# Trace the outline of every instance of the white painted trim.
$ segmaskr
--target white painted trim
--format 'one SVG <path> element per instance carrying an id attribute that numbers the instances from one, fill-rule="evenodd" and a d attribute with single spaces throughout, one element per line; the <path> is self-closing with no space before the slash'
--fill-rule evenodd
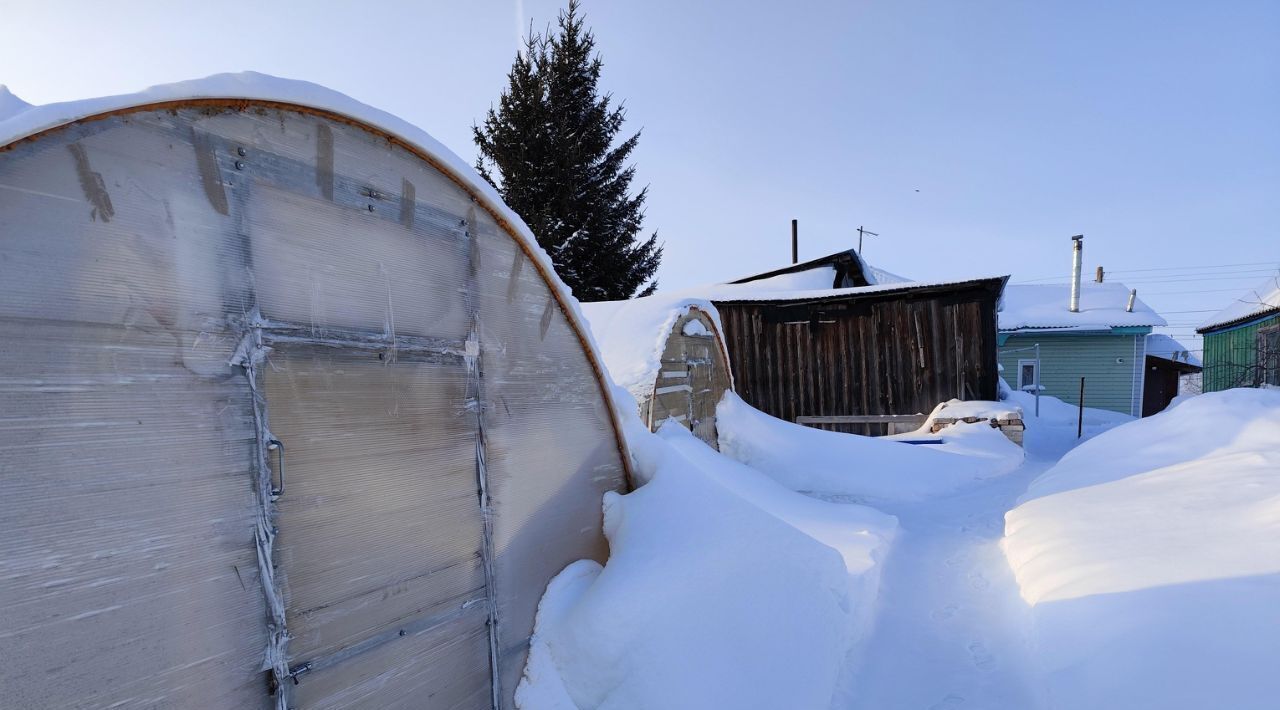
<path id="1" fill-rule="evenodd" d="M 1036 383 L 1035 379 L 1039 379 L 1037 376 L 1032 382 L 1026 383 L 1022 382 L 1023 365 L 1031 365 L 1036 368 L 1036 375 L 1039 376 L 1039 366 L 1034 358 L 1029 359 L 1019 359 L 1017 362 L 1017 376 L 1016 380 L 1017 384 L 1016 390 L 1025 392 L 1024 387 L 1032 387 L 1033 391 Z"/>
<path id="2" fill-rule="evenodd" d="M 1138 418 L 1142 417 L 1142 407 L 1144 395 L 1146 367 L 1145 369 L 1146 335 L 1134 335 L 1134 356 L 1133 371 L 1134 375 L 1132 384 L 1133 398 L 1131 402 L 1131 415 Z"/>
<path id="3" fill-rule="evenodd" d="M 655 395 L 661 395 L 679 391 L 692 392 L 692 386 L 685 384 L 687 385 L 675 385 L 657 388 L 655 390 Z"/>

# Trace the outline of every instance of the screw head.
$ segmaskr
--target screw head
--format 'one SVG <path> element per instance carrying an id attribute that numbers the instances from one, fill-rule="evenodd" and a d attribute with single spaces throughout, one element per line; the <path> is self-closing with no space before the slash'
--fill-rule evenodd
<path id="1" fill-rule="evenodd" d="M 243 170 L 244 168 L 244 164 L 242 161 L 236 160 L 238 161 L 235 161 L 234 165 L 237 170 Z"/>
<path id="2" fill-rule="evenodd" d="M 248 154 L 247 153 L 246 149 L 242 147 L 238 147 L 237 150 L 237 154 L 242 157 L 246 156 Z"/>

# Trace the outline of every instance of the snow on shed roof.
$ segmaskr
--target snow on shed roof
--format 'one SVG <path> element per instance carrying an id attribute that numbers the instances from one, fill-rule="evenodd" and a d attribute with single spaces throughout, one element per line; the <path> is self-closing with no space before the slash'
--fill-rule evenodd
<path id="1" fill-rule="evenodd" d="M 1170 336 L 1163 334 L 1149 334 L 1146 339 L 1146 355 L 1199 367 L 1202 367 L 1202 362 L 1184 345 Z"/>
<path id="2" fill-rule="evenodd" d="M 739 284 L 723 284 L 705 287 L 698 290 L 699 294 L 713 301 L 721 302 L 794 301 L 811 301 L 830 300 L 867 295 L 885 295 L 894 293 L 927 290 L 942 290 L 953 287 L 975 286 L 1007 281 L 1008 276 L 988 276 L 966 279 L 920 282 L 894 282 L 875 285 L 845 288 L 790 288 L 791 282 L 778 277 Z"/>
<path id="3" fill-rule="evenodd" d="M 706 312 L 719 332 L 723 332 L 719 314 L 710 301 L 682 292 L 664 293 L 628 300 L 584 303 L 580 304 L 610 375 L 615 383 L 625 388 L 641 402 L 648 397 L 661 367 L 661 357 L 674 324 L 694 307 Z"/>
<path id="4" fill-rule="evenodd" d="M 998 315 L 999 330 L 1006 331 L 1029 329 L 1081 330 L 1105 330 L 1114 327 L 1167 326 L 1167 322 L 1139 298 L 1135 300 L 1132 313 L 1126 310 L 1130 289 L 1123 284 L 1116 282 L 1107 283 L 1085 282 L 1081 284 L 1079 311 L 1074 313 L 1069 310 L 1070 284 L 1032 285 L 1010 285 L 1005 288 L 1001 309 Z"/>
<path id="5" fill-rule="evenodd" d="M 837 286 L 837 278 L 846 277 L 852 286 L 874 285 L 909 282 L 911 280 L 871 265 L 854 249 L 848 249 L 814 259 L 773 270 L 745 276 L 729 282 L 733 284 L 758 283 L 765 281 L 775 281 L 779 283 L 788 283 L 795 279 L 796 288 L 831 288 Z"/>
<path id="6" fill-rule="evenodd" d="M 1280 276 L 1272 276 L 1255 288 L 1247 292 L 1229 306 L 1216 314 L 1197 329 L 1200 333 L 1218 328 L 1235 324 L 1273 312 L 1280 312 Z"/>
<path id="7" fill-rule="evenodd" d="M 566 315 L 595 362 L 601 363 L 600 350 L 571 291 L 555 272 L 552 262 L 522 219 L 508 207 L 493 187 L 466 162 L 422 129 L 390 113 L 374 108 L 338 92 L 310 82 L 280 78 L 256 72 L 218 74 L 199 79 L 149 87 L 136 93 L 33 106 L 16 97 L 6 88 L 0 91 L 0 149 L 43 132 L 96 116 L 154 105 L 207 99 L 260 101 L 312 109 L 349 119 L 384 133 L 425 156 L 444 172 L 459 182 L 503 223 L 536 265 L 566 311 Z M 632 414 L 618 409 L 608 386 L 602 386 L 603 394 L 620 417 Z"/>

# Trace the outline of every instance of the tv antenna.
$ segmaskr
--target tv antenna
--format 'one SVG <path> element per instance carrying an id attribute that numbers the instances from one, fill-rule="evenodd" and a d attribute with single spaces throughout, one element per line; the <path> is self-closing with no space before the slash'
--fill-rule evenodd
<path id="1" fill-rule="evenodd" d="M 857 253 L 861 256 L 862 252 L 864 235 L 869 236 L 879 236 L 879 234 L 865 229 L 862 225 L 858 227 L 859 240 Z"/>

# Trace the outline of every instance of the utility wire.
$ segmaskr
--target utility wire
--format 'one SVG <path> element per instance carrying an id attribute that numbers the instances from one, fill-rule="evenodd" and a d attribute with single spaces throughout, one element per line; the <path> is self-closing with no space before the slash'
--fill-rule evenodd
<path id="1" fill-rule="evenodd" d="M 1277 266 L 1277 261 L 1271 261 L 1267 262 L 1251 262 L 1235 264 L 1215 265 L 1200 265 L 1181 267 L 1165 267 L 1141 269 L 1137 269 L 1119 270 L 1111 273 L 1128 273 L 1158 271 L 1181 270 L 1204 269 L 1253 266 Z"/>
<path id="2" fill-rule="evenodd" d="M 1148 275 L 1130 279 L 1117 276 L 1113 282 L 1121 280 L 1124 284 L 1163 283 L 1172 283 L 1190 281 L 1226 281 L 1255 282 L 1266 275 L 1277 274 L 1277 270 L 1261 270 L 1256 272 L 1227 273 L 1223 272 L 1171 274 L 1162 276 Z M 1045 279 L 1033 281 L 1018 281 L 1013 283 L 1032 285 L 1064 285 L 1070 283 L 1070 279 L 1064 279 L 1060 277 L 1054 277 L 1055 281 Z M 1093 283 L 1092 278 L 1087 281 Z M 1114 273 L 1107 276 L 1115 276 Z"/>

